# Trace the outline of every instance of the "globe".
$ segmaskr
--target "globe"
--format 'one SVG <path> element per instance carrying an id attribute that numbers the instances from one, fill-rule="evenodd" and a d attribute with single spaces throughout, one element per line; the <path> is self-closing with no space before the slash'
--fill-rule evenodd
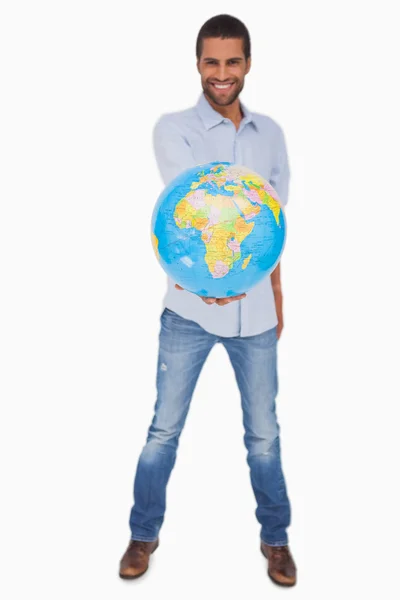
<path id="1" fill-rule="evenodd" d="M 284 247 L 286 236 L 286 223 L 283 209 L 277 193 L 268 181 L 247 167 L 228 162 L 210 162 L 183 171 L 162 191 L 155 205 L 151 221 L 152 244 L 159 263 L 170 278 L 186 290 L 201 296 L 223 298 L 246 293 L 266 276 L 271 273 L 279 261 Z"/>

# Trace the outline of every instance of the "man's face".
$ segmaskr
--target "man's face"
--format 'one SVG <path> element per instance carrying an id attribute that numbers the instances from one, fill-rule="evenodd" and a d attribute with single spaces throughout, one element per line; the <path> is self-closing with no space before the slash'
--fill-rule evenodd
<path id="1" fill-rule="evenodd" d="M 244 86 L 245 75 L 249 72 L 250 68 L 251 58 L 246 61 L 243 51 L 243 44 L 242 39 L 237 39 L 207 38 L 203 40 L 203 48 L 201 56 L 197 63 L 197 67 L 201 77 L 201 82 L 204 93 L 217 105 L 222 106 L 226 106 L 232 104 L 237 98 Z M 218 84 L 230 84 L 222 88 L 218 88 Z"/>

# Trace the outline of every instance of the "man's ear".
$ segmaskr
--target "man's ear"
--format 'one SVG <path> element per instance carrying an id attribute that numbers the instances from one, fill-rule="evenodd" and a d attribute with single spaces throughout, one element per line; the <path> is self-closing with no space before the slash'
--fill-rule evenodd
<path id="1" fill-rule="evenodd" d="M 250 56 L 247 60 L 247 62 L 245 74 L 246 74 L 250 71 L 251 65 L 251 58 Z"/>
<path id="2" fill-rule="evenodd" d="M 200 73 L 199 61 L 197 58 L 196 64 L 198 72 Z"/>

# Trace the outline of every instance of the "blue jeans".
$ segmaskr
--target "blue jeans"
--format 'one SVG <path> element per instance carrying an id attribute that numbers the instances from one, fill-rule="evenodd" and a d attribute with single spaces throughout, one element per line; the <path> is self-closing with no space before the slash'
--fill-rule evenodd
<path id="1" fill-rule="evenodd" d="M 250 478 L 257 505 L 255 515 L 261 526 L 260 539 L 268 545 L 288 545 L 287 527 L 290 523 L 290 506 L 281 464 L 279 430 L 275 409 L 275 399 L 278 391 L 277 368 L 277 338 L 276 327 L 258 335 L 247 337 L 218 337 L 207 332 L 195 322 L 183 318 L 166 308 L 161 316 L 157 378 L 157 397 L 153 419 L 148 431 L 147 440 L 139 458 L 134 483 L 134 503 L 131 510 L 129 523 L 132 539 L 150 541 L 157 539 L 165 515 L 167 484 L 176 459 L 179 438 L 183 428 L 197 380 L 208 355 L 216 343 L 222 343 L 226 349 L 233 367 L 240 392 L 245 434 L 244 439 L 250 471 Z"/>

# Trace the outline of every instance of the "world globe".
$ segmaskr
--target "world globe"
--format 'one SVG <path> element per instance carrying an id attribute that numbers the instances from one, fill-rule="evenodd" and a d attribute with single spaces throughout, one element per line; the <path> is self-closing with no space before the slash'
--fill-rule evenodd
<path id="1" fill-rule="evenodd" d="M 286 224 L 284 212 L 278 195 L 268 181 L 247 167 L 228 162 L 211 162 L 185 170 L 169 183 L 160 195 L 153 210 L 151 229 L 152 244 L 159 263 L 170 278 L 184 289 L 200 296 L 219 298 L 234 296 L 247 292 L 275 269 L 283 251 L 286 238 Z"/>

